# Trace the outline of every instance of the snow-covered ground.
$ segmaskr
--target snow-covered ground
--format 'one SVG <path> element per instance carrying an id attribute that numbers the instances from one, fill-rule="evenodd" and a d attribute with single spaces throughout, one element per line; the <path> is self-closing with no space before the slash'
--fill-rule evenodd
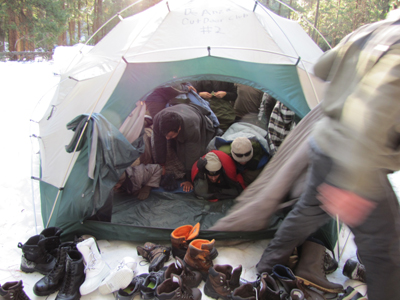
<path id="1" fill-rule="evenodd" d="M 0 232 L 2 239 L 0 246 L 0 285 L 12 281 L 23 280 L 25 291 L 31 299 L 40 299 L 45 298 L 34 295 L 32 289 L 34 285 L 42 276 L 38 273 L 26 274 L 20 271 L 21 250 L 16 246 L 19 242 L 24 243 L 32 236 L 40 232 L 43 228 L 40 212 L 40 203 L 33 203 L 32 197 L 33 193 L 37 193 L 37 187 L 31 183 L 31 141 L 30 137 L 32 112 L 38 101 L 49 89 L 57 84 L 59 77 L 54 75 L 57 69 L 53 62 L 0 62 L 0 93 L 3 109 L 0 110 L 1 122 L 3 130 L 3 139 L 1 153 L 0 194 L 2 198 L 0 202 L 1 215 L 0 220 Z M 215 264 L 231 264 L 235 269 L 240 263 L 243 267 L 242 277 L 248 280 L 256 280 L 255 266 L 269 240 L 261 240 L 232 246 L 216 243 L 219 255 L 214 261 Z M 147 265 L 143 266 L 139 265 L 141 258 L 137 256 L 136 247 L 142 244 L 122 241 L 100 240 L 99 245 L 104 259 L 111 269 L 125 256 L 132 256 L 138 263 L 137 274 L 147 273 Z M 348 258 L 355 258 L 355 247 L 351 236 L 340 261 L 340 268 L 327 278 L 332 281 L 344 284 L 358 285 L 361 292 L 365 293 L 365 284 L 348 280 L 342 274 L 341 268 Z M 112 294 L 104 296 L 96 291 L 80 299 L 115 299 Z M 391 177 L 398 195 L 400 195 L 400 172 Z M 340 235 L 340 247 L 343 248 L 344 242 L 348 236 L 348 230 L 343 230 Z M 45 299 L 55 299 L 57 292 Z M 172 258 L 167 264 L 174 262 Z M 203 293 L 203 299 L 208 299 Z"/>

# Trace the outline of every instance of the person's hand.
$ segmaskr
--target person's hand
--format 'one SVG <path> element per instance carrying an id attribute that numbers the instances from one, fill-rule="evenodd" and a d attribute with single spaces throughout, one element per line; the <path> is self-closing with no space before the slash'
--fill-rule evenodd
<path id="1" fill-rule="evenodd" d="M 193 188 L 193 184 L 189 181 L 184 181 L 186 182 L 182 182 L 180 186 L 184 187 L 183 188 L 183 191 L 188 192 L 190 192 Z"/>
<path id="2" fill-rule="evenodd" d="M 341 221 L 350 227 L 355 227 L 363 223 L 368 216 L 376 206 L 376 203 L 372 202 L 361 197 L 356 194 L 324 183 L 319 186 L 318 189 L 319 194 L 316 198 L 322 203 L 321 208 L 333 217 L 337 215 Z"/>
<path id="3" fill-rule="evenodd" d="M 206 99 L 210 99 L 212 98 L 212 94 L 207 92 L 200 92 L 199 94 L 202 98 Z"/>
<path id="4" fill-rule="evenodd" d="M 192 90 L 197 93 L 197 90 L 192 86 L 188 86 L 189 91 Z"/>
<path id="5" fill-rule="evenodd" d="M 221 99 L 226 96 L 227 92 L 223 91 L 219 91 L 215 93 L 214 96 L 220 99 Z"/>

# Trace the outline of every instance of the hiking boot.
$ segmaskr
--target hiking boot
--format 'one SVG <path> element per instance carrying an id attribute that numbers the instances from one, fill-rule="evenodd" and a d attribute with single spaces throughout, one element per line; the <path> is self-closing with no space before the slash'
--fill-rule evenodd
<path id="1" fill-rule="evenodd" d="M 185 299 L 200 300 L 202 295 L 201 291 L 197 288 L 190 288 L 185 285 L 182 280 L 181 277 L 173 273 L 171 277 L 167 279 L 158 286 L 156 290 L 156 296 L 158 300 L 172 300 Z"/>
<path id="2" fill-rule="evenodd" d="M 21 260 L 20 270 L 26 273 L 31 273 L 36 271 L 44 275 L 48 274 L 53 268 L 56 262 L 55 257 L 50 254 L 45 248 L 46 242 L 43 235 L 35 235 L 28 239 L 28 241 L 24 244 L 18 242 L 18 248 L 21 248 L 23 253 Z"/>
<path id="3" fill-rule="evenodd" d="M 324 270 L 325 274 L 330 274 L 334 272 L 338 267 L 338 263 L 336 259 L 326 252 L 325 251 L 324 258 Z"/>
<path id="4" fill-rule="evenodd" d="M 144 247 L 140 246 L 137 246 L 137 252 L 138 256 L 142 256 L 144 259 L 150 263 L 149 268 L 149 272 L 156 272 L 160 270 L 169 259 L 171 250 L 171 247 L 161 246 L 163 245 L 157 245 L 150 242 L 145 242 Z"/>
<path id="5" fill-rule="evenodd" d="M 51 294 L 59 290 L 63 282 L 65 276 L 66 258 L 68 252 L 72 250 L 76 250 L 75 244 L 70 242 L 61 244 L 57 252 L 56 262 L 52 270 L 44 277 L 37 282 L 36 283 L 33 288 L 33 292 L 38 296 L 46 296 Z"/>
<path id="6" fill-rule="evenodd" d="M 351 279 L 360 281 L 366 283 L 366 271 L 364 265 L 354 260 L 350 259 L 348 259 L 344 265 L 342 273 L 347 277 Z"/>
<path id="7" fill-rule="evenodd" d="M 199 271 L 193 271 L 186 267 L 183 261 L 178 257 L 176 257 L 176 262 L 172 264 L 169 265 L 165 272 L 165 279 L 167 279 L 171 278 L 172 274 L 175 274 L 181 277 L 182 281 L 184 285 L 190 288 L 193 288 L 198 287 L 202 280 L 202 277 Z"/>
<path id="8" fill-rule="evenodd" d="M 57 251 L 61 243 L 60 239 L 60 235 L 61 235 L 63 231 L 61 228 L 55 227 L 49 227 L 45 229 L 39 234 L 44 236 L 44 242 L 46 251 L 56 257 L 57 255 Z"/>
<path id="9" fill-rule="evenodd" d="M 232 266 L 228 265 L 217 265 L 209 268 L 209 272 L 204 288 L 204 293 L 208 296 L 215 299 L 222 298 L 220 299 L 228 300 L 235 289 L 240 286 L 240 278 L 242 270 L 242 266 L 240 265 L 233 270 Z"/>
<path id="10" fill-rule="evenodd" d="M 349 286 L 346 289 L 344 294 L 337 299 L 340 300 L 367 300 L 367 297 L 366 297 L 361 294 L 356 290 L 353 287 Z"/>
<path id="11" fill-rule="evenodd" d="M 297 278 L 303 281 L 306 286 L 311 286 L 316 288 L 324 292 L 333 293 L 338 293 L 343 292 L 343 286 L 339 284 L 333 283 L 327 280 L 324 268 L 324 257 L 326 252 L 326 248 L 321 244 L 310 241 L 305 241 L 302 247 L 302 252 L 300 257 L 299 262 L 294 272 Z"/>
<path id="12" fill-rule="evenodd" d="M 140 292 L 143 299 L 153 299 L 155 296 L 157 287 L 164 281 L 164 277 L 165 269 L 157 272 L 150 272 L 146 278 L 141 286 Z"/>
<path id="13" fill-rule="evenodd" d="M 119 289 L 116 298 L 116 300 L 129 300 L 133 299 L 136 295 L 140 295 L 141 289 L 141 288 L 149 274 L 145 273 L 137 276 L 133 278 L 131 282 L 127 287 L 123 289 Z"/>
<path id="14" fill-rule="evenodd" d="M 7 282 L 3 285 L 1 286 L 0 284 L 0 296 L 2 300 L 30 300 L 30 299 L 26 294 L 23 289 L 23 286 L 22 281 L 15 281 L 13 282 Z"/>
<path id="15" fill-rule="evenodd" d="M 85 280 L 85 274 L 84 269 L 85 269 L 83 256 L 79 251 L 75 250 L 71 250 L 66 254 L 65 275 L 62 284 L 58 293 L 55 300 L 79 300 L 81 296 L 80 291 L 80 287 Z"/>
<path id="16" fill-rule="evenodd" d="M 246 283 L 248 284 L 244 284 L 235 289 L 232 294 L 232 300 L 256 300 L 260 299 L 258 297 L 256 288 L 250 283 Z"/>
<path id="17" fill-rule="evenodd" d="M 80 287 L 80 291 L 81 295 L 85 295 L 90 293 L 97 289 L 102 281 L 108 276 L 110 272 L 109 268 L 102 259 L 101 255 L 93 238 L 89 238 L 77 244 L 78 251 L 82 254 L 85 264 L 85 279 L 84 283 Z"/>
<path id="18" fill-rule="evenodd" d="M 212 241 L 197 239 L 191 242 L 185 255 L 184 260 L 185 263 L 188 268 L 194 271 L 198 271 L 202 274 L 202 278 L 205 282 L 207 280 L 208 272 L 210 267 L 213 267 L 212 257 L 211 253 L 213 252 L 215 242 L 214 238 Z"/>
<path id="19" fill-rule="evenodd" d="M 257 287 L 259 293 L 259 297 L 262 299 L 275 300 L 286 300 L 288 295 L 286 291 L 280 290 L 274 278 L 267 273 L 262 273 L 260 277 L 260 283 L 259 287 Z"/>
<path id="20" fill-rule="evenodd" d="M 179 257 L 180 259 L 184 259 L 189 243 L 198 236 L 200 228 L 200 223 L 198 223 L 194 226 L 190 225 L 186 225 L 176 228 L 171 234 L 172 254 L 174 258 Z"/>
<path id="21" fill-rule="evenodd" d="M 99 292 L 104 295 L 109 294 L 120 289 L 126 288 L 131 282 L 134 276 L 135 270 L 137 265 L 134 259 L 130 257 L 124 257 L 122 261 L 110 273 L 101 283 L 99 287 Z"/>
<path id="22" fill-rule="evenodd" d="M 304 295 L 304 299 L 309 300 L 326 300 L 326 298 L 321 294 L 317 292 L 312 290 L 305 286 L 303 281 L 297 278 L 293 273 L 291 269 L 285 266 L 277 264 L 273 267 L 272 272 L 272 276 L 279 281 L 289 295 L 293 289 L 300 290 Z"/>

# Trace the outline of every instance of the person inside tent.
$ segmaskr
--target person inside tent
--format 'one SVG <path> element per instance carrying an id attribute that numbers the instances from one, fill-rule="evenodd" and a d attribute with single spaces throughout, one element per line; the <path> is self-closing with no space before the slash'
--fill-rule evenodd
<path id="1" fill-rule="evenodd" d="M 259 110 L 264 93 L 260 90 L 253 87 L 241 84 L 235 83 L 235 85 L 237 88 L 237 93 L 238 95 L 234 105 L 234 109 L 237 117 L 241 121 L 248 122 L 256 125 L 266 129 L 267 123 L 262 123 L 258 120 L 257 115 L 258 117 Z"/>
<path id="2" fill-rule="evenodd" d="M 252 183 L 262 171 L 265 164 L 260 162 L 265 160 L 263 158 L 265 154 L 259 142 L 254 140 L 255 141 L 251 141 L 248 137 L 238 137 L 233 140 L 230 146 L 230 152 L 232 157 L 236 164 L 237 172 L 243 176 L 245 184 L 248 185 Z"/>
<path id="3" fill-rule="evenodd" d="M 191 181 L 191 170 L 194 163 L 200 157 L 206 153 L 206 148 L 211 139 L 215 136 L 217 129 L 214 127 L 212 121 L 206 116 L 211 113 L 202 107 L 192 104 L 179 104 L 174 106 L 168 107 L 162 110 L 154 117 L 153 132 L 153 145 L 155 157 L 155 162 L 163 166 L 163 174 L 165 174 L 167 155 L 167 150 L 172 149 L 176 154 L 185 171 L 184 182 L 181 183 L 184 192 L 190 192 L 193 188 Z M 168 141 L 172 145 L 168 149 Z"/>
<path id="4" fill-rule="evenodd" d="M 214 112 L 217 117 L 220 124 L 220 129 L 224 131 L 233 123 L 235 122 L 236 117 L 236 113 L 234 109 L 234 103 L 237 97 L 237 91 L 236 87 L 233 83 L 229 82 L 206 80 L 201 81 L 197 81 L 194 85 L 200 96 L 204 99 L 209 102 L 211 110 Z"/>
<path id="5" fill-rule="evenodd" d="M 187 96 L 186 96 L 191 90 L 196 92 L 196 89 L 188 82 L 183 83 L 178 83 L 168 86 L 164 86 L 156 88 L 151 94 L 146 97 L 145 101 L 147 109 L 151 117 L 154 118 L 154 116 L 168 105 L 171 104 L 171 105 L 183 103 L 188 103 Z"/>
<path id="6" fill-rule="evenodd" d="M 208 200 L 214 202 L 219 200 L 236 198 L 243 190 L 245 186 L 242 175 L 236 173 L 236 167 L 234 162 L 230 156 L 221 151 L 213 150 L 202 157 L 192 166 L 192 179 L 194 186 L 194 192 L 198 198 Z"/>

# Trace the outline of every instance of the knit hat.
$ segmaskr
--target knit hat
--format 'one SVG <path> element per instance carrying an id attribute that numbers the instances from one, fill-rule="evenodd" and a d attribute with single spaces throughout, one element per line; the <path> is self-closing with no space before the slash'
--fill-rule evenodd
<path id="1" fill-rule="evenodd" d="M 248 162 L 253 156 L 253 149 L 251 141 L 248 138 L 244 137 L 238 137 L 232 142 L 231 147 L 231 154 L 235 161 L 240 162 Z"/>
<path id="2" fill-rule="evenodd" d="M 205 159 L 207 160 L 207 163 L 205 167 L 209 174 L 212 175 L 218 173 L 218 172 L 222 167 L 222 165 L 218 157 L 215 153 L 211 152 L 210 152 L 205 155 Z"/>

